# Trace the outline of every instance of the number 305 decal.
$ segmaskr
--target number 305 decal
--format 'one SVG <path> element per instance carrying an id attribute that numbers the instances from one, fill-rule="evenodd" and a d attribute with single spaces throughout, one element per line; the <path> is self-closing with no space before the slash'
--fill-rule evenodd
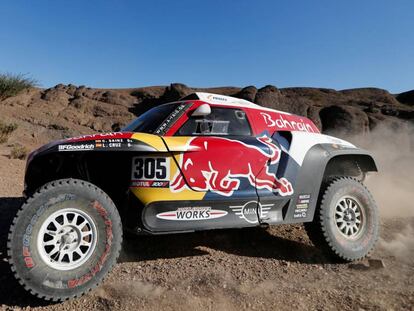
<path id="1" fill-rule="evenodd" d="M 134 157 L 132 160 L 132 187 L 169 187 L 170 171 L 170 159 L 163 157 Z"/>

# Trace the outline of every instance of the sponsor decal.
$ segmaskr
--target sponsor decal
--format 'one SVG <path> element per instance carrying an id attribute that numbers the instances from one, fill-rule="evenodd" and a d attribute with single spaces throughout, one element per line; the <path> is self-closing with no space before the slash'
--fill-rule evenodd
<path id="1" fill-rule="evenodd" d="M 169 180 L 170 178 L 170 158 L 162 157 L 134 157 L 132 160 L 132 166 L 131 187 L 149 187 L 168 188 L 170 184 Z"/>
<path id="2" fill-rule="evenodd" d="M 29 269 L 34 267 L 35 265 L 35 264 L 31 256 L 31 254 L 29 250 L 29 248 L 24 246 L 23 249 L 23 256 L 26 267 L 29 268 Z"/>
<path id="3" fill-rule="evenodd" d="M 97 201 L 92 201 L 91 206 L 96 209 L 99 214 L 103 219 L 106 227 L 105 231 L 106 233 L 106 241 L 105 248 L 102 254 L 99 258 L 95 266 L 92 267 L 87 273 L 80 277 L 76 279 L 71 279 L 67 281 L 67 287 L 72 288 L 80 286 L 86 283 L 92 279 L 98 272 L 102 270 L 103 266 L 107 259 L 110 254 L 113 238 L 112 222 L 109 217 L 108 213 L 102 205 Z"/>
<path id="4" fill-rule="evenodd" d="M 310 198 L 311 198 L 310 194 L 302 194 L 298 196 L 297 204 L 301 204 L 308 203 L 310 202 Z"/>
<path id="5" fill-rule="evenodd" d="M 208 95 L 207 98 L 209 100 L 214 100 L 218 101 L 227 102 L 227 98 L 222 97 L 214 95 L 210 94 L 212 95 Z"/>
<path id="6" fill-rule="evenodd" d="M 132 143 L 135 141 L 131 139 L 116 138 L 114 139 L 100 139 L 95 141 L 95 147 L 97 148 L 114 149 L 121 148 L 126 147 L 124 148 L 129 148 L 134 145 Z"/>
<path id="7" fill-rule="evenodd" d="M 240 141 L 217 137 L 196 137 L 190 140 L 188 144 L 188 149 L 193 150 L 197 150 L 197 152 L 188 152 L 183 154 L 180 165 L 181 169 L 174 177 L 170 187 L 173 192 L 179 192 L 185 189 L 190 189 L 200 191 L 210 191 L 225 196 L 231 196 L 235 190 L 239 188 L 241 177 L 247 178 L 250 184 L 258 189 L 266 189 L 284 196 L 293 194 L 293 188 L 290 182 L 285 178 L 277 178 L 275 174 L 269 172 L 269 167 L 266 163 L 274 164 L 278 162 L 280 158 L 281 151 L 279 147 L 273 143 L 272 139 L 266 136 L 256 138 L 258 141 L 269 148 L 269 152 L 256 146 L 246 144 Z M 235 158 L 232 153 L 235 149 L 243 153 L 243 158 Z"/>
<path id="8" fill-rule="evenodd" d="M 219 210 L 212 209 L 211 207 L 181 207 L 174 211 L 170 211 L 157 214 L 156 217 L 160 219 L 167 220 L 181 221 L 204 220 L 214 219 L 222 217 L 227 215 L 228 213 L 227 211 Z"/>
<path id="9" fill-rule="evenodd" d="M 70 143 L 68 144 L 62 144 L 58 146 L 58 151 L 81 151 L 99 149 L 119 149 L 124 148 L 128 149 L 134 146 L 135 140 L 129 138 L 119 137 L 117 139 L 115 133 L 108 133 L 110 134 L 88 135 L 66 140 Z M 110 138 L 114 136 L 115 138 Z"/>
<path id="10" fill-rule="evenodd" d="M 302 194 L 298 196 L 298 199 L 295 208 L 293 218 L 295 219 L 306 218 L 307 216 L 308 209 L 310 200 L 311 198 L 310 194 Z"/>
<path id="11" fill-rule="evenodd" d="M 295 209 L 294 213 L 293 218 L 296 219 L 306 218 L 307 216 L 307 209 L 297 209 L 299 208 Z"/>
<path id="12" fill-rule="evenodd" d="M 170 124 L 174 124 L 184 113 L 186 109 L 190 107 L 190 105 L 182 104 L 181 104 L 168 116 L 166 120 L 164 120 L 162 124 L 158 127 L 154 133 L 154 134 L 161 135 L 165 134 L 170 125 Z"/>
<path id="13" fill-rule="evenodd" d="M 94 144 L 80 144 L 76 145 L 70 144 L 66 144 L 64 145 L 59 145 L 58 147 L 58 151 L 81 151 L 94 150 L 95 146 Z"/>
<path id="14" fill-rule="evenodd" d="M 237 206 L 230 206 L 230 208 L 239 218 L 244 220 L 248 222 L 248 223 L 255 224 L 259 222 L 258 217 L 261 219 L 265 218 L 274 204 L 262 204 L 256 201 L 249 201 L 243 205 Z"/>
<path id="15" fill-rule="evenodd" d="M 259 114 L 261 114 L 265 122 L 268 127 L 276 127 L 282 129 L 287 129 L 295 131 L 315 132 L 312 126 L 304 121 L 304 120 L 300 118 L 297 120 L 288 120 L 283 117 L 283 115 L 279 115 L 277 118 L 271 117 L 273 116 L 267 113 L 262 112 Z"/>
<path id="16" fill-rule="evenodd" d="M 132 135 L 132 133 L 126 132 L 111 132 L 111 133 L 91 134 L 79 136 L 77 137 L 69 138 L 68 141 L 76 141 L 95 140 L 112 138 L 130 138 Z"/>
<path id="17" fill-rule="evenodd" d="M 131 183 L 131 187 L 142 188 L 148 188 L 152 187 L 159 188 L 168 188 L 169 186 L 169 181 L 165 181 L 153 180 L 149 181 L 143 180 L 132 180 Z"/>

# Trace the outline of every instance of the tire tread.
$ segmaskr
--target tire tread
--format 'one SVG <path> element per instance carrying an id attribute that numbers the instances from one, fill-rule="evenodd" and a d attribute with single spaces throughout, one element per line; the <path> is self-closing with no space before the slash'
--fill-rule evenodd
<path id="1" fill-rule="evenodd" d="M 24 282 L 17 272 L 14 260 L 11 255 L 12 253 L 12 238 L 15 228 L 18 219 L 24 210 L 29 207 L 34 200 L 43 193 L 60 186 L 75 185 L 81 184 L 83 187 L 87 187 L 99 195 L 104 196 L 106 200 L 113 203 L 111 198 L 102 190 L 89 182 L 77 179 L 69 178 L 65 179 L 62 179 L 49 182 L 37 189 L 22 205 L 14 218 L 8 234 L 7 245 L 7 253 L 9 265 L 14 276 L 20 285 L 29 293 L 38 298 L 46 300 L 46 301 L 61 302 L 71 299 L 78 298 L 88 293 L 95 288 L 102 282 L 104 281 L 107 276 L 106 274 L 103 279 L 95 283 L 86 290 L 78 294 L 70 295 L 71 296 L 56 297 L 42 294 Z M 115 255 L 114 259 L 109 265 L 108 271 L 111 271 L 115 265 L 120 254 L 121 248 L 119 247 Z M 113 226 L 114 230 L 118 230 L 121 237 L 121 243 L 122 241 L 122 225 L 119 217 L 119 222 Z"/>
<path id="2" fill-rule="evenodd" d="M 356 182 L 364 188 L 365 192 L 374 203 L 375 201 L 372 195 L 365 185 L 359 180 L 353 177 L 347 176 L 337 176 L 330 178 L 325 182 L 321 188 L 320 197 L 313 222 L 305 223 L 305 229 L 310 239 L 315 246 L 320 247 L 324 252 L 332 254 L 336 258 L 347 262 L 361 260 L 369 256 L 372 251 L 372 248 L 363 256 L 355 258 L 349 256 L 337 249 L 327 231 L 323 218 L 323 211 L 328 207 L 326 203 L 327 198 L 333 186 L 339 182 L 348 181 Z M 378 240 L 379 236 L 377 233 L 373 244 L 374 246 Z"/>

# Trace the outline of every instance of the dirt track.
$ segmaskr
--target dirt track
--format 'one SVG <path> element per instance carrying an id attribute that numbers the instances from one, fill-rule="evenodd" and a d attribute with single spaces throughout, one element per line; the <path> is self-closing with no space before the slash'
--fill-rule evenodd
<path id="1" fill-rule="evenodd" d="M 44 310 L 88 310 L 92 309 L 109 310 L 229 310 L 250 309 L 265 310 L 270 309 L 289 310 L 293 309 L 310 310 L 340 309 L 345 310 L 414 310 L 414 246 L 412 232 L 402 230 L 408 225 L 414 226 L 414 218 L 385 219 L 382 225 L 382 239 L 371 258 L 382 259 L 387 267 L 377 269 L 370 267 L 368 261 L 351 264 L 331 264 L 309 241 L 301 226 L 281 226 L 268 229 L 231 230 L 182 235 L 147 237 L 126 241 L 120 262 L 101 287 L 86 296 L 60 304 L 46 304 L 27 295 L 16 282 L 10 271 L 6 258 L 6 240 L 9 224 L 21 202 L 20 196 L 24 166 L 24 161 L 7 159 L 7 150 L 1 150 L 0 155 L 0 305 L 0 309 L 8 310 L 18 308 L 36 308 Z M 389 245 L 383 241 L 393 241 Z"/>

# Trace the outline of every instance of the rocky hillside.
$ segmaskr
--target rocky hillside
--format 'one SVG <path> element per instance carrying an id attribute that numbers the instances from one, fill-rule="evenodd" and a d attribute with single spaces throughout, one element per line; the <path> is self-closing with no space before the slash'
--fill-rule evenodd
<path id="1" fill-rule="evenodd" d="M 0 306 L 0 310 L 164 310 L 267 310 L 272 307 L 277 310 L 414 310 L 414 247 L 413 172 L 414 154 L 404 142 L 404 137 L 414 137 L 414 133 L 395 129 L 406 124 L 414 123 L 414 91 L 394 95 L 379 89 L 360 89 L 337 91 L 329 89 L 303 88 L 278 89 L 272 85 L 260 89 L 227 87 L 208 89 L 192 89 L 180 84 L 166 86 L 129 89 L 94 89 L 69 85 L 58 85 L 49 89 L 30 89 L 0 102 L 0 294 Z M 380 240 L 370 258 L 356 263 L 334 263 L 313 246 L 301 225 L 281 226 L 243 230 L 219 230 L 215 232 L 174 235 L 143 236 L 138 239 L 126 239 L 121 258 L 102 286 L 83 297 L 60 304 L 44 303 L 25 293 L 14 277 L 7 262 L 6 244 L 10 225 L 23 200 L 20 195 L 23 188 L 25 164 L 22 160 L 11 159 L 17 143 L 31 149 L 50 140 L 87 133 L 115 130 L 154 105 L 179 99 L 195 90 L 201 90 L 244 98 L 266 106 L 308 116 L 324 131 L 341 131 L 344 135 L 366 133 L 377 127 L 370 135 L 357 135 L 357 138 L 367 138 L 368 148 L 375 156 L 380 172 L 366 181 L 380 208 L 381 221 Z"/>
<path id="2" fill-rule="evenodd" d="M 403 124 L 399 121 L 414 122 L 414 91 L 393 95 L 383 89 L 365 88 L 336 91 L 332 89 L 314 88 L 289 88 L 279 89 L 271 85 L 258 89 L 252 85 L 244 88 L 232 87 L 222 87 L 205 89 L 188 87 L 182 84 L 128 89 L 95 89 L 83 86 L 65 85 L 60 84 L 48 89 L 33 88 L 25 91 L 16 96 L 0 101 L 0 121 L 4 124 L 17 124 L 17 128 L 10 134 L 7 144 L 19 143 L 31 148 L 52 140 L 87 133 L 117 130 L 142 112 L 158 104 L 176 100 L 195 91 L 204 91 L 243 98 L 261 105 L 309 117 L 324 131 L 340 130 L 345 133 L 363 133 L 369 131 L 381 122 L 387 122 L 391 125 Z"/>

